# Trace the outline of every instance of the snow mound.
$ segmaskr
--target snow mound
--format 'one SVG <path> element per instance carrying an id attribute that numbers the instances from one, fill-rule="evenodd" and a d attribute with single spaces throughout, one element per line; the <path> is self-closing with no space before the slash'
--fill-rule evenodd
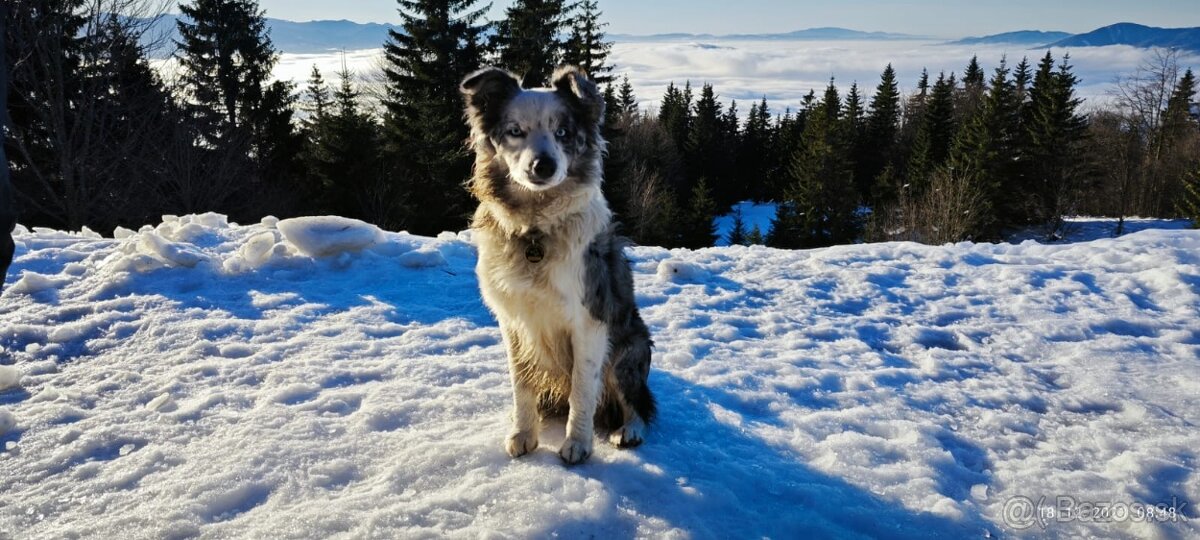
<path id="1" fill-rule="evenodd" d="M 701 283 L 705 281 L 709 278 L 709 273 L 699 265 L 682 260 L 676 259 L 666 259 L 659 263 L 657 270 L 657 276 L 659 280 L 663 282 L 680 283 Z"/>
<path id="2" fill-rule="evenodd" d="M 153 231 L 139 235 L 137 248 L 140 253 L 154 258 L 169 265 L 187 268 L 193 268 L 205 259 L 204 255 L 188 244 L 169 241 Z M 187 229 L 193 224 L 189 224 L 179 229 L 187 236 L 191 236 L 195 233 Z"/>
<path id="3" fill-rule="evenodd" d="M 302 253 L 312 257 L 332 257 L 347 252 L 356 252 L 381 242 L 383 235 L 381 230 L 373 225 L 354 219 L 332 216 L 317 216 L 287 219 L 279 221 L 276 225 L 285 239 Z"/>
<path id="4" fill-rule="evenodd" d="M 17 294 L 33 295 L 43 291 L 61 288 L 71 281 L 64 278 L 57 278 L 30 271 L 24 271 L 20 279 L 9 289 L 12 293 Z"/>

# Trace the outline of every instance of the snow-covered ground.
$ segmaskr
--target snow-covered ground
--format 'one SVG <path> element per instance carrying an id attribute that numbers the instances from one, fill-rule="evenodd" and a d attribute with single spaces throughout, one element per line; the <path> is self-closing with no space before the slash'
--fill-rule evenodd
<path id="1" fill-rule="evenodd" d="M 0 439 L 0 538 L 158 538 L 631 537 L 1195 537 L 1200 534 L 1200 323 L 1200 231 L 1153 230 L 1077 244 L 960 245 L 875 244 L 790 252 L 740 246 L 693 251 L 631 248 L 640 305 L 658 344 L 651 383 L 662 413 L 644 446 L 625 452 L 601 443 L 588 464 L 564 468 L 554 451 L 562 440 L 562 424 L 549 425 L 539 452 L 511 461 L 503 449 L 510 384 L 496 326 L 478 299 L 469 234 L 444 234 L 437 239 L 390 233 L 332 219 L 235 226 L 214 215 L 180 217 L 113 239 L 43 230 L 19 232 L 17 257 L 0 308 Z M 1113 519 L 1049 513 L 1066 504 L 1115 503 Z M 1148 521 L 1139 508 L 1164 504 Z"/>

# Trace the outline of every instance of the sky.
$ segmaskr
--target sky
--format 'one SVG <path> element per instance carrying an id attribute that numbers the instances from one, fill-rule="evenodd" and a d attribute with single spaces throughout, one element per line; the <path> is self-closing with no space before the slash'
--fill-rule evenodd
<path id="1" fill-rule="evenodd" d="M 835 26 L 868 31 L 882 31 L 942 37 L 959 37 L 1028 29 L 1053 30 L 1081 33 L 1117 22 L 1130 22 L 1163 27 L 1200 27 L 1200 8 L 1195 0 L 855 0 L 743 0 L 736 2 L 725 0 L 600 0 L 611 33 L 644 34 L 675 32 L 727 34 L 782 32 L 814 27 Z M 259 0 L 270 17 L 300 21 L 319 19 L 346 19 L 362 22 L 399 22 L 395 2 L 387 0 Z M 494 0 L 492 10 L 493 19 L 499 17 L 512 0 Z"/>

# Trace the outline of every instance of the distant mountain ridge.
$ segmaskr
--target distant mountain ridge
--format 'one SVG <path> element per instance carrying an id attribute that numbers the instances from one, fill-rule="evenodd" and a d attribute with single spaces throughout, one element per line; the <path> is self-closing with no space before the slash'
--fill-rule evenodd
<path id="1" fill-rule="evenodd" d="M 1056 31 L 1022 30 L 991 35 L 965 38 L 945 43 L 956 45 L 1012 44 L 1038 48 L 1062 48 L 1125 45 L 1137 47 L 1169 47 L 1200 53 L 1200 28 L 1161 28 L 1122 22 L 1081 34 Z M 294 54 L 320 54 L 338 51 L 382 48 L 390 30 L 400 31 L 400 26 L 386 23 L 359 23 L 347 20 L 324 20 L 300 22 L 271 18 L 266 19 L 271 38 L 278 51 Z M 876 40 L 912 40 L 933 39 L 926 36 L 899 33 L 862 31 L 837 27 L 819 27 L 780 33 L 747 34 L 667 33 L 647 35 L 612 34 L 608 37 L 617 42 L 723 40 L 727 41 Z M 156 56 L 164 56 L 171 53 L 170 41 L 178 39 L 176 25 L 179 15 L 169 14 L 157 19 L 142 38 L 145 44 L 156 42 L 166 44 L 165 48 L 155 51 Z"/>
<path id="2" fill-rule="evenodd" d="M 1069 32 L 1054 31 L 1022 30 L 998 34 L 975 37 L 969 37 L 949 42 L 948 44 L 959 45 L 1000 44 L 1039 45 L 1054 42 L 1074 36 Z"/>
<path id="3" fill-rule="evenodd" d="M 341 50 L 355 50 L 381 48 L 388 37 L 388 30 L 398 30 L 400 26 L 384 23 L 359 23 L 347 20 L 324 20 L 300 22 L 271 18 L 266 18 L 272 41 L 277 49 L 283 52 L 297 54 L 315 54 Z M 173 14 L 167 14 L 156 19 L 143 37 L 143 42 L 147 44 L 165 39 L 169 49 L 171 49 L 169 41 L 178 39 L 176 23 L 180 16 Z M 168 51 L 157 51 L 159 56 L 168 55 Z"/>
<path id="4" fill-rule="evenodd" d="M 726 34 L 722 35 L 685 33 L 669 33 L 645 35 L 617 34 L 612 34 L 610 38 L 619 41 L 695 40 L 700 39 L 729 40 L 886 40 L 909 39 L 926 39 L 922 36 L 898 33 L 878 32 L 869 32 L 836 27 L 819 27 L 806 29 L 783 33 L 743 34 Z"/>
<path id="5" fill-rule="evenodd" d="M 1115 45 L 1126 45 L 1143 48 L 1159 47 L 1170 48 L 1177 48 L 1194 52 L 1200 52 L 1200 27 L 1188 28 L 1159 28 L 1124 22 L 1107 26 L 1085 33 L 1075 35 L 1049 43 L 1046 47 L 1093 47 Z"/>

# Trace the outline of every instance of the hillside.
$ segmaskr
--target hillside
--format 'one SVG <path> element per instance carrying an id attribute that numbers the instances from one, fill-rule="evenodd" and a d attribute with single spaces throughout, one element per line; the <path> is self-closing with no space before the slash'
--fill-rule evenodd
<path id="1" fill-rule="evenodd" d="M 1015 44 L 1035 46 L 1064 39 L 1074 35 L 1066 32 L 1052 31 L 1023 30 L 990 35 L 965 38 L 949 42 L 949 44 L 964 45 L 999 44 Z"/>
<path id="2" fill-rule="evenodd" d="M 469 233 L 423 238 L 329 218 L 231 225 L 221 215 L 176 217 L 115 236 L 17 229 L 17 256 L 0 307 L 0 468 L 0 538 L 189 537 L 352 538 L 375 537 L 714 537 L 963 538 L 1034 535 L 1056 537 L 1186 537 L 1200 535 L 1200 475 L 1195 452 L 1200 443 L 1200 231 L 1156 230 L 1074 244 L 871 244 L 802 251 L 731 247 L 698 251 L 631 248 L 639 304 L 657 343 L 651 380 L 662 413 L 642 448 L 622 452 L 600 442 L 590 463 L 567 469 L 554 454 L 563 437 L 562 423 L 550 423 L 537 452 L 514 462 L 502 450 L 511 395 L 504 354 L 494 321 L 479 301 Z M 1082 503 L 1164 504 L 1148 518 L 1111 522 L 1032 519 L 1021 504 L 1056 505 L 1058 495 Z"/>
<path id="3" fill-rule="evenodd" d="M 1143 48 L 1159 47 L 1170 48 L 1177 48 L 1200 53 L 1200 28 L 1164 28 L 1152 27 L 1131 23 L 1119 23 L 1049 43 L 1046 47 L 1093 47 L 1115 45 L 1125 45 Z"/>

